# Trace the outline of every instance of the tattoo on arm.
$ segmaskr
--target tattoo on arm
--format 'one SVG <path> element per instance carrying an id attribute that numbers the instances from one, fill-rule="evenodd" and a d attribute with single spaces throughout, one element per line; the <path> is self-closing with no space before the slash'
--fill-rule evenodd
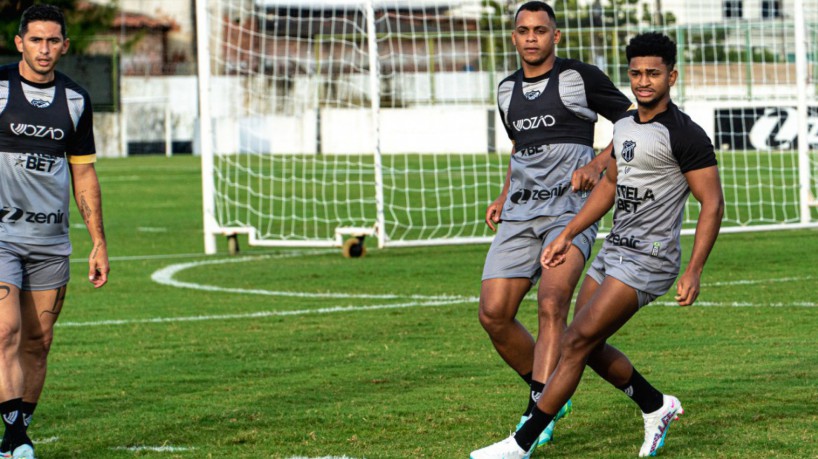
<path id="1" fill-rule="evenodd" d="M 4 300 L 5 299 L 9 296 L 11 291 L 9 287 L 5 286 L 0 286 L 0 300 Z"/>
<path id="2" fill-rule="evenodd" d="M 95 227 L 92 229 L 92 218 L 94 215 L 94 211 L 88 202 L 85 195 L 85 191 L 79 192 L 78 201 L 78 206 L 81 214 L 86 226 L 93 235 L 94 231 L 101 236 L 104 237 L 104 228 L 100 214 L 97 219 Z M 96 251 L 96 247 L 95 246 L 94 255 Z"/>
<path id="3" fill-rule="evenodd" d="M 90 219 L 92 215 L 92 211 L 85 197 L 84 191 L 80 195 L 80 199 L 78 205 L 79 209 L 84 221 L 85 221 L 86 225 L 90 226 Z"/>

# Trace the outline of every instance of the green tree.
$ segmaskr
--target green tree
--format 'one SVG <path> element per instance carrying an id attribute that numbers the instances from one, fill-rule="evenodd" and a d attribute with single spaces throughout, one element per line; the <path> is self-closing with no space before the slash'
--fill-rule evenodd
<path id="1" fill-rule="evenodd" d="M 561 22 L 560 27 L 563 33 L 560 49 L 561 55 L 594 64 L 610 75 L 613 81 L 618 84 L 626 80 L 626 61 L 624 49 L 628 39 L 638 32 L 640 28 L 649 26 L 659 28 L 675 23 L 675 16 L 671 13 L 656 14 L 646 3 L 640 12 L 639 0 L 598 0 L 581 4 L 576 0 L 566 0 L 555 4 L 555 11 Z"/>
<path id="2" fill-rule="evenodd" d="M 79 0 L 50 0 L 46 3 L 52 4 L 62 9 L 65 15 L 72 51 L 76 53 L 81 53 L 88 47 L 94 35 L 109 30 L 117 13 L 118 7 L 116 3 L 108 5 L 99 5 Z M 17 54 L 14 37 L 17 33 L 22 12 L 31 5 L 45 2 L 30 0 L 0 0 L 0 53 L 9 54 Z"/>

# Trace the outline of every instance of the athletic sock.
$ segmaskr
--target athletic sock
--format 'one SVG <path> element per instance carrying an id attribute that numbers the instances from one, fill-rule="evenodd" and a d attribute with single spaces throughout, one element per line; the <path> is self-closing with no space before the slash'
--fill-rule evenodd
<path id="1" fill-rule="evenodd" d="M 554 419 L 555 415 L 545 413 L 535 406 L 532 411 L 531 416 L 524 424 L 514 435 L 516 441 L 523 450 L 529 451 L 540 435 L 552 420 Z"/>
<path id="2" fill-rule="evenodd" d="M 5 426 L 5 432 L 0 447 L 0 451 L 7 452 L 11 452 L 15 448 L 23 444 L 32 444 L 25 432 L 25 428 L 21 414 L 22 398 L 16 398 L 0 403 L 0 415 Z"/>
<path id="3" fill-rule="evenodd" d="M 31 423 L 33 419 L 33 414 L 37 406 L 37 403 L 22 401 L 20 410 L 22 414 L 23 418 L 23 422 L 26 429 L 28 428 Z"/>
<path id="4" fill-rule="evenodd" d="M 638 405 L 643 413 L 650 413 L 654 412 L 662 407 L 664 402 L 663 398 L 663 394 L 656 389 L 634 368 L 630 379 L 627 384 L 618 388 L 624 392 L 628 396 Z"/>
<path id="5" fill-rule="evenodd" d="M 519 374 L 520 377 L 524 380 L 526 384 L 530 386 L 532 382 L 533 375 L 533 371 L 525 374 Z"/>
<path id="6" fill-rule="evenodd" d="M 544 389 L 545 384 L 532 379 L 530 386 L 529 399 L 527 408 L 523 416 L 529 416 L 532 412 Z"/>

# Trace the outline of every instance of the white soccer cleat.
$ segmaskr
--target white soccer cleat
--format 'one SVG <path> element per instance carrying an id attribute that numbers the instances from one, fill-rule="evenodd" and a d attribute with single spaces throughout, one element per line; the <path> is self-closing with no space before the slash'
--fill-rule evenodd
<path id="1" fill-rule="evenodd" d="M 663 395 L 664 402 L 662 407 L 653 413 L 643 414 L 645 431 L 644 442 L 639 452 L 639 457 L 645 457 L 656 456 L 657 451 L 664 445 L 665 439 L 671 422 L 677 419 L 684 411 L 679 400 L 675 397 L 671 395 Z"/>
<path id="2" fill-rule="evenodd" d="M 14 459 L 35 459 L 34 452 L 33 448 L 29 444 L 24 444 L 14 449 L 11 457 Z"/>
<path id="3" fill-rule="evenodd" d="M 470 459 L 528 459 L 535 448 L 533 445 L 530 451 L 524 451 L 517 443 L 513 434 L 511 436 L 502 441 L 493 444 L 487 447 L 471 452 Z"/>

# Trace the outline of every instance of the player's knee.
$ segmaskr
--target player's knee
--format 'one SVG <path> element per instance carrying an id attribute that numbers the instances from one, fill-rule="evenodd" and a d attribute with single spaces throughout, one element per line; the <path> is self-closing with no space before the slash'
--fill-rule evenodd
<path id="1" fill-rule="evenodd" d="M 53 333 L 42 333 L 39 334 L 27 336 L 22 342 L 23 351 L 38 358 L 45 358 L 48 354 L 53 341 Z"/>
<path id="2" fill-rule="evenodd" d="M 575 328 L 569 327 L 564 334 L 562 338 L 560 347 L 562 356 L 566 358 L 580 358 L 584 360 L 595 346 L 591 339 L 580 332 Z"/>
<path id="3" fill-rule="evenodd" d="M 17 347 L 20 339 L 20 328 L 19 324 L 5 323 L 0 323 L 0 347 L 5 348 Z"/>
<path id="4" fill-rule="evenodd" d="M 570 307 L 570 302 L 561 300 L 561 299 L 549 297 L 541 300 L 538 303 L 538 319 L 541 325 L 556 325 L 564 327 L 567 322 L 568 311 Z"/>
<path id="5" fill-rule="evenodd" d="M 509 314 L 502 307 L 492 307 L 482 302 L 481 303 L 478 315 L 480 323 L 487 332 L 491 335 L 502 332 L 503 329 L 514 324 L 514 316 Z"/>

